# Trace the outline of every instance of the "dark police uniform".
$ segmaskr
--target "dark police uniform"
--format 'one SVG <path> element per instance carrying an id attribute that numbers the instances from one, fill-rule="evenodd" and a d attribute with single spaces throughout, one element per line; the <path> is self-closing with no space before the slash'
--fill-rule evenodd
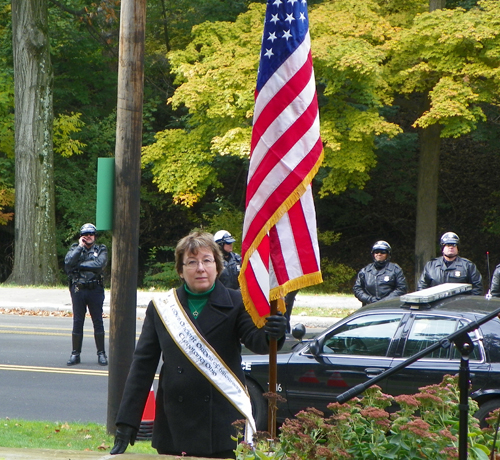
<path id="1" fill-rule="evenodd" d="M 223 250 L 224 262 L 224 270 L 220 273 L 219 279 L 227 288 L 234 289 L 240 289 L 238 278 L 241 268 L 242 259 L 240 255 L 236 253 L 232 252 L 228 253 Z"/>
<path id="2" fill-rule="evenodd" d="M 491 283 L 491 292 L 490 292 L 493 297 L 500 297 L 500 264 L 498 265 L 497 265 L 493 273 Z"/>
<path id="3" fill-rule="evenodd" d="M 94 336 L 98 358 L 98 364 L 104 366 L 108 365 L 107 357 L 105 351 L 105 334 L 102 316 L 103 311 L 104 291 L 102 272 L 107 263 L 107 249 L 105 245 L 98 245 L 94 243 L 90 248 L 76 243 L 72 245 L 65 258 L 65 269 L 69 279 L 73 310 L 72 353 L 67 363 L 69 367 L 80 363 L 80 357 L 83 339 L 83 330 L 87 306 L 92 319 L 94 330 Z M 80 231 L 81 236 L 80 241 L 86 235 L 96 235 L 96 230 L 94 224 L 84 224 Z"/>
<path id="4" fill-rule="evenodd" d="M 418 283 L 417 289 L 420 290 L 442 284 L 447 283 L 467 283 L 472 284 L 472 295 L 483 295 L 482 278 L 474 263 L 467 259 L 459 256 L 447 265 L 443 256 L 440 256 L 429 261 L 425 266 Z"/>
<path id="5" fill-rule="evenodd" d="M 90 249 L 83 247 L 76 243 L 72 245 L 65 258 L 65 270 L 69 278 L 71 295 L 73 306 L 73 333 L 79 334 L 83 334 L 83 330 L 87 306 L 94 325 L 94 333 L 98 334 L 100 333 L 104 334 L 104 329 L 102 315 L 103 311 L 104 291 L 102 272 L 107 263 L 107 249 L 105 245 L 94 244 Z"/>
<path id="6" fill-rule="evenodd" d="M 401 267 L 397 264 L 390 262 L 386 262 L 382 264 L 378 262 L 374 262 L 361 269 L 357 276 L 355 284 L 353 288 L 356 298 L 361 301 L 363 305 L 373 303 L 381 300 L 385 300 L 403 295 L 407 292 L 407 283 Z"/>

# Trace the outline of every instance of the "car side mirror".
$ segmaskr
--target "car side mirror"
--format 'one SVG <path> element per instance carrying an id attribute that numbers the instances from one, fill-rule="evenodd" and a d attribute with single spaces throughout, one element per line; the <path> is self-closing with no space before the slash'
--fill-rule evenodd
<path id="1" fill-rule="evenodd" d="M 313 356 L 318 357 L 321 353 L 322 345 L 318 339 L 314 339 L 311 343 L 310 342 L 309 349 Z"/>
<path id="2" fill-rule="evenodd" d="M 296 339 L 300 341 L 302 341 L 303 337 L 305 336 L 306 330 L 305 326 L 303 324 L 299 323 L 294 326 L 292 330 L 292 336 Z"/>

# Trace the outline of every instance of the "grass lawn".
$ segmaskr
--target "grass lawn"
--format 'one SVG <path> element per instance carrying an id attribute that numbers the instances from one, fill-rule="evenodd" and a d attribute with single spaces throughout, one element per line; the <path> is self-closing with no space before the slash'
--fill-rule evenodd
<path id="1" fill-rule="evenodd" d="M 114 437 L 106 433 L 106 426 L 92 423 L 83 424 L 77 423 L 66 423 L 9 419 L 0 419 L 0 446 L 7 448 L 25 448 L 88 451 L 100 451 L 108 454 L 114 443 Z M 134 446 L 128 446 L 127 453 L 157 454 L 156 450 L 152 448 L 150 441 L 137 441 Z"/>
<path id="2" fill-rule="evenodd" d="M 357 310 L 358 309 L 340 308 L 316 307 L 293 307 L 292 315 L 297 316 L 309 316 L 324 317 L 343 318 Z"/>

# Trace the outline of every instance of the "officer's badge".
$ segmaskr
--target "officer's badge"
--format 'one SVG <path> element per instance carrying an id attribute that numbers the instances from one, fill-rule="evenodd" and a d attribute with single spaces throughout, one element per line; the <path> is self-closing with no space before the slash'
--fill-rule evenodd
<path id="1" fill-rule="evenodd" d="M 386 275 L 385 277 L 384 275 L 384 281 L 387 282 L 390 280 L 390 277 Z"/>
<path id="2" fill-rule="evenodd" d="M 455 271 L 455 277 L 459 278 L 461 276 L 461 272 L 459 271 Z"/>

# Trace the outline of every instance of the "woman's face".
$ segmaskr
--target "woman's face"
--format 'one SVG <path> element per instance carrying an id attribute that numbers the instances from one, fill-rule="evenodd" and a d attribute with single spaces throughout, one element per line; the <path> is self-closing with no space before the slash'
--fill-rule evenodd
<path id="1" fill-rule="evenodd" d="M 206 292 L 214 285 L 217 275 L 217 269 L 213 253 L 209 248 L 200 248 L 197 254 L 185 253 L 183 259 L 183 270 L 180 276 L 186 282 L 187 286 L 191 292 L 198 294 Z"/>

